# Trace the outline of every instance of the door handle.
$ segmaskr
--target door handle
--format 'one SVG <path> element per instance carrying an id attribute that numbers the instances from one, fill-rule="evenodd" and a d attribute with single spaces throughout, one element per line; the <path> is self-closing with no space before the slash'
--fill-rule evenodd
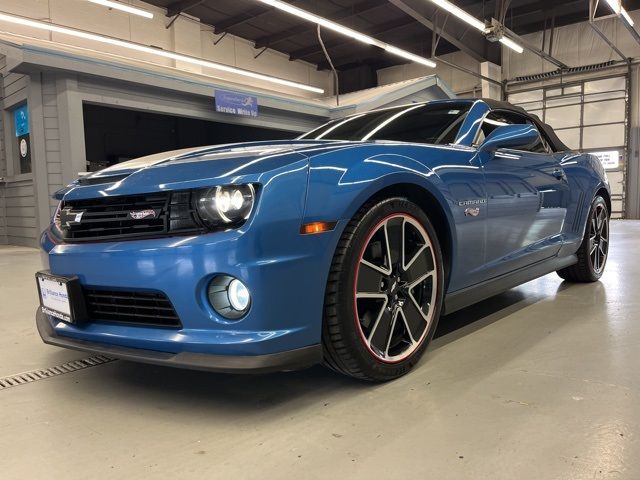
<path id="1" fill-rule="evenodd" d="M 552 174 L 555 178 L 560 179 L 564 179 L 565 177 L 565 173 L 563 169 L 561 168 L 557 168 L 552 171 Z"/>

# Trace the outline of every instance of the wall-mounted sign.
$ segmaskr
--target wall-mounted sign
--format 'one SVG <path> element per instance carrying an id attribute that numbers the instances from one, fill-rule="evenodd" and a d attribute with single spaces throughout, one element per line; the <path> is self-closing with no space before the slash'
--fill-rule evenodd
<path id="1" fill-rule="evenodd" d="M 28 107 L 26 104 L 19 107 L 14 110 L 15 137 L 21 137 L 30 133 L 29 128 L 29 118 Z"/>
<path id="2" fill-rule="evenodd" d="M 254 117 L 258 117 L 258 104 L 257 97 L 231 91 L 215 89 L 215 107 L 217 112 Z"/>
<path id="3" fill-rule="evenodd" d="M 596 156 L 601 162 L 604 168 L 608 170 L 615 169 L 619 168 L 620 162 L 620 152 L 616 150 L 612 150 L 608 151 L 590 152 L 591 154 Z"/>

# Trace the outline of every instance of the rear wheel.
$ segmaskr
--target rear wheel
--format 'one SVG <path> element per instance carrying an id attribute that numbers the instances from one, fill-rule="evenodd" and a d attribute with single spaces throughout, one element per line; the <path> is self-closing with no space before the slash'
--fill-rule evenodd
<path id="1" fill-rule="evenodd" d="M 335 370 L 354 377 L 376 381 L 392 380 L 408 372 L 420 358 L 433 335 L 441 309 L 443 284 L 442 256 L 435 232 L 427 216 L 417 205 L 403 198 L 393 198 L 376 203 L 365 205 L 348 224 L 340 241 L 333 260 L 326 292 L 323 331 L 323 344 L 326 364 Z"/>
<path id="2" fill-rule="evenodd" d="M 558 271 L 558 275 L 562 278 L 568 281 L 581 282 L 594 282 L 600 279 L 604 271 L 608 257 L 609 241 L 609 213 L 606 201 L 600 196 L 596 196 L 592 204 L 587 225 L 582 243 L 577 252 L 578 262 L 571 266 Z"/>

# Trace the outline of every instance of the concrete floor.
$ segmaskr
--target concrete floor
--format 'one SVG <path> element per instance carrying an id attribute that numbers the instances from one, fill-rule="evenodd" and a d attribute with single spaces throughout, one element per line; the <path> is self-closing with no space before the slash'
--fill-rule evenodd
<path id="1" fill-rule="evenodd" d="M 263 376 L 229 376 L 177 370 L 118 361 L 0 391 L 0 479 L 198 478 L 287 479 L 351 478 L 518 479 L 640 479 L 640 261 L 640 222 L 625 221 L 612 225 L 612 253 L 602 282 L 585 285 L 565 284 L 554 273 L 443 319 L 433 345 L 413 373 L 397 381 L 382 385 L 361 384 L 318 367 L 304 372 Z M 0 376 L 51 366 L 86 356 L 41 344 L 33 323 L 36 295 L 33 274 L 39 264 L 37 251 L 4 247 L 0 251 Z"/>

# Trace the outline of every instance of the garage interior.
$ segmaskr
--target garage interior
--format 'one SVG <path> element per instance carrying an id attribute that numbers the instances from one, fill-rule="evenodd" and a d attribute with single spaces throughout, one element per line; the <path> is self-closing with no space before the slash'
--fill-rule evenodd
<path id="1" fill-rule="evenodd" d="M 83 117 L 87 164 L 86 171 L 91 172 L 115 165 L 122 162 L 164 151 L 170 151 L 211 144 L 234 143 L 246 141 L 255 141 L 291 139 L 294 134 L 287 131 L 265 128 L 260 128 L 224 123 L 129 110 L 118 109 L 97 105 L 83 104 Z"/>
<path id="2" fill-rule="evenodd" d="M 640 478 L 640 333 L 636 251 L 640 244 L 640 1 L 632 0 L 452 0 L 287 0 L 287 4 L 375 39 L 389 48 L 366 43 L 282 10 L 282 3 L 264 0 L 4 0 L 0 6 L 0 339 L 1 478 L 98 478 L 404 478 L 410 475 L 443 479 L 636 479 Z M 43 345 L 33 320 L 39 301 L 33 274 L 43 268 L 39 241 L 59 203 L 51 196 L 81 176 L 138 157 L 189 147 L 294 138 L 332 119 L 379 108 L 445 98 L 488 98 L 517 104 L 549 124 L 569 148 L 596 155 L 602 162 L 612 189 L 611 249 L 606 271 L 598 283 L 570 284 L 552 273 L 442 318 L 430 347 L 410 374 L 389 383 L 369 384 L 342 377 L 320 366 L 301 371 L 256 375 L 217 374 L 134 363 Z M 218 94 L 227 91 L 255 99 L 256 110 L 250 115 L 219 110 Z M 484 22 L 486 32 L 473 27 L 473 20 Z"/>

